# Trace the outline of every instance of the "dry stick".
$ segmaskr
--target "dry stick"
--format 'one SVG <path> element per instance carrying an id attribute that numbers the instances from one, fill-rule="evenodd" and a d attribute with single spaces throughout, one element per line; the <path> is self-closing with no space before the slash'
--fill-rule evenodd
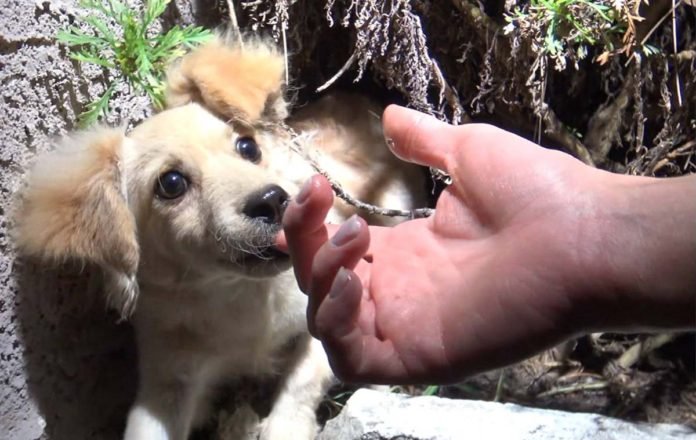
<path id="1" fill-rule="evenodd" d="M 675 57 L 678 52 L 677 46 L 676 23 L 676 16 L 675 12 L 676 4 L 676 0 L 672 0 L 672 32 L 673 50 Z M 675 79 L 678 102 L 679 107 L 683 106 L 682 105 L 682 99 L 680 82 L 679 78 L 679 74 L 678 65 L 675 65 Z"/>
<path id="2" fill-rule="evenodd" d="M 289 84 L 289 71 L 288 50 L 286 32 L 286 23 L 282 23 L 281 26 L 283 46 L 284 55 L 285 73 L 285 80 L 286 84 Z"/>
<path id="3" fill-rule="evenodd" d="M 452 109 L 453 113 L 452 120 L 452 124 L 458 125 L 461 121 L 462 116 L 466 114 L 465 113 L 454 90 L 447 82 L 437 62 L 432 58 L 430 58 L 431 68 L 437 83 L 444 95 L 446 100 Z"/>
<path id="4" fill-rule="evenodd" d="M 680 63 L 686 61 L 690 61 L 696 58 L 696 50 L 687 50 L 689 49 L 681 51 L 680 52 L 674 55 L 675 61 Z"/>
<path id="5" fill-rule="evenodd" d="M 502 398 L 503 388 L 503 386 L 505 379 L 506 368 L 502 368 L 500 371 L 499 376 L 496 387 L 495 394 L 493 401 L 496 402 L 500 402 Z"/>
<path id="6" fill-rule="evenodd" d="M 315 171 L 326 178 L 337 197 L 356 208 L 367 212 L 372 215 L 378 215 L 390 217 L 405 217 L 410 219 L 423 218 L 428 217 L 434 214 L 435 210 L 430 208 L 419 208 L 411 210 L 407 210 L 384 208 L 363 202 L 357 199 L 344 190 L 342 186 L 334 179 L 322 168 L 318 164 L 304 149 L 297 140 L 298 136 L 296 132 L 289 126 L 282 126 L 291 136 L 290 149 L 299 155 L 309 163 Z"/>
<path id="7" fill-rule="evenodd" d="M 325 90 L 335 83 L 345 72 L 349 70 L 356 60 L 358 55 L 357 48 L 347 60 L 337 73 L 331 77 L 331 78 L 322 85 L 316 89 L 317 94 Z"/>
<path id="8" fill-rule="evenodd" d="M 555 137 L 555 140 L 563 143 L 567 150 L 586 164 L 591 166 L 596 167 L 595 163 L 588 149 L 583 143 L 579 141 L 577 137 L 568 131 L 563 125 L 553 110 L 546 104 L 543 113 L 543 118 L 546 128 L 544 131 L 551 137 Z"/>
<path id="9" fill-rule="evenodd" d="M 625 370 L 632 366 L 646 355 L 673 340 L 677 335 L 673 333 L 664 333 L 647 337 L 646 339 L 635 344 L 623 353 L 616 362 L 616 365 Z"/>
<path id="10" fill-rule="evenodd" d="M 595 166 L 590 153 L 586 146 L 575 136 L 566 129 L 555 113 L 549 108 L 545 113 L 543 118 L 547 127 L 545 131 L 568 152 L 581 160 L 588 165 Z M 486 35 L 488 31 L 495 32 L 500 31 L 501 26 L 483 13 L 475 2 L 469 2 L 465 0 L 453 0 L 454 6 L 469 23 L 473 30 L 477 31 L 480 35 Z"/>
<path id="11" fill-rule="evenodd" d="M 536 396 L 537 398 L 550 397 L 559 394 L 563 394 L 572 393 L 577 391 L 598 390 L 606 388 L 609 386 L 608 382 L 602 382 L 601 382 L 572 385 L 573 386 L 555 388 L 541 393 Z"/>
<path id="12" fill-rule="evenodd" d="M 636 63 L 630 66 L 620 90 L 611 103 L 607 105 L 600 105 L 591 117 L 588 123 L 587 131 L 584 137 L 584 144 L 593 154 L 593 158 L 601 162 L 605 161 L 611 149 L 613 140 L 616 133 L 618 133 L 621 123 L 621 115 L 629 103 L 633 91 L 636 74 Z"/>
<path id="13" fill-rule="evenodd" d="M 228 12 L 232 29 L 236 34 L 239 46 L 242 50 L 244 47 L 242 37 L 237 18 L 233 0 L 227 0 Z"/>
<path id="14" fill-rule="evenodd" d="M 651 172 L 654 174 L 673 160 L 680 156 L 688 155 L 693 154 L 694 148 L 696 145 L 696 140 L 692 140 L 694 141 L 689 141 L 684 144 L 676 149 L 666 154 L 666 157 L 657 162 L 653 168 Z"/>
<path id="15" fill-rule="evenodd" d="M 673 2 L 672 8 L 663 15 L 651 28 L 642 39 L 638 45 L 643 46 L 645 43 L 654 33 L 664 21 L 670 14 L 674 14 L 675 9 L 681 5 L 682 0 L 677 0 L 679 1 Z M 632 60 L 635 55 L 635 52 L 626 62 L 623 67 L 627 67 Z"/>
<path id="16" fill-rule="evenodd" d="M 670 14 L 674 14 L 675 9 L 681 5 L 682 1 L 683 0 L 679 0 L 675 2 L 674 1 L 671 9 L 664 14 L 646 34 L 640 43 L 641 46 L 650 38 L 659 27 Z"/>

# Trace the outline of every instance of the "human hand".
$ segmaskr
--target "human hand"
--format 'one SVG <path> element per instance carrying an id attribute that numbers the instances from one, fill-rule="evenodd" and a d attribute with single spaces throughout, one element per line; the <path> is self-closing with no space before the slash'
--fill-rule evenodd
<path id="1" fill-rule="evenodd" d="M 316 175 L 285 211 L 284 230 L 300 287 L 309 294 L 308 322 L 311 333 L 323 342 L 335 373 L 344 380 L 378 383 L 451 382 L 470 374 L 512 363 L 584 330 L 600 326 L 605 318 L 588 306 L 588 291 L 603 289 L 602 281 L 593 277 L 593 261 L 599 249 L 593 226 L 604 218 L 600 210 L 603 180 L 607 174 L 586 166 L 565 154 L 544 149 L 514 135 L 487 125 L 450 126 L 418 112 L 391 106 L 384 113 L 385 134 L 393 140 L 393 153 L 405 160 L 439 168 L 449 173 L 453 181 L 440 197 L 433 217 L 408 221 L 392 228 L 368 227 L 361 219 L 352 218 L 330 239 L 324 219 L 332 203 L 332 193 L 326 180 Z"/>

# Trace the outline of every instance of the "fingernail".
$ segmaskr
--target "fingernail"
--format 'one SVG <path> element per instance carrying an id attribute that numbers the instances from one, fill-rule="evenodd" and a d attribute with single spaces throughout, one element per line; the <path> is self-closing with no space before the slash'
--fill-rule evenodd
<path id="1" fill-rule="evenodd" d="M 331 243 L 336 247 L 341 246 L 347 243 L 356 237 L 360 231 L 361 227 L 361 223 L 359 220 L 358 216 L 354 214 L 342 225 L 336 233 L 331 239 Z"/>
<path id="2" fill-rule="evenodd" d="M 312 178 L 309 178 L 303 185 L 300 191 L 295 198 L 295 200 L 297 204 L 301 204 L 305 202 L 307 200 L 313 189 Z"/>
<path id="3" fill-rule="evenodd" d="M 385 137 L 385 143 L 389 149 L 393 151 L 394 149 L 395 142 L 394 141 L 391 137 Z"/>
<path id="4" fill-rule="evenodd" d="M 329 297 L 334 298 L 340 295 L 345 291 L 348 284 L 351 278 L 350 272 L 344 268 L 342 266 L 337 273 L 329 291 L 328 294 Z"/>

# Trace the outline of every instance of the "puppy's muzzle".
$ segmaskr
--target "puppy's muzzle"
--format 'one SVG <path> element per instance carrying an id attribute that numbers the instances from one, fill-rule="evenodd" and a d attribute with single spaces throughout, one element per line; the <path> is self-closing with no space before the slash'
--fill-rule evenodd
<path id="1" fill-rule="evenodd" d="M 244 214 L 255 221 L 270 225 L 279 225 L 282 220 L 283 213 L 289 202 L 289 194 L 278 185 L 269 185 L 251 194 L 247 199 L 243 209 Z"/>

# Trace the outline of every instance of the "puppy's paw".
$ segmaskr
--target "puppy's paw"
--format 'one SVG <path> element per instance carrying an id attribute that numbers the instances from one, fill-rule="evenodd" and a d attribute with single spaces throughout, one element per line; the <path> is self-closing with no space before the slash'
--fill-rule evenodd
<path id="1" fill-rule="evenodd" d="M 286 415 L 282 416 L 272 414 L 262 421 L 260 431 L 259 440 L 311 440 L 315 438 L 318 432 L 319 426 L 313 413 L 310 417 L 302 414 Z"/>
<path id="2" fill-rule="evenodd" d="M 248 405 L 241 405 L 231 414 L 224 411 L 219 415 L 216 436 L 220 440 L 254 440 L 258 438 L 260 427 L 259 418 L 255 411 Z"/>

